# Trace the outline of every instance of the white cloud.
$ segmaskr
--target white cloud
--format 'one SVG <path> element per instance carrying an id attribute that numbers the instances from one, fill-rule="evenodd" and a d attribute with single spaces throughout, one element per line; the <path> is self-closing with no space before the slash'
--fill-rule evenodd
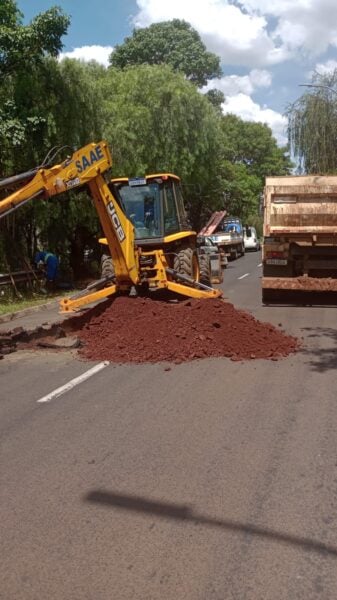
<path id="1" fill-rule="evenodd" d="M 79 59 L 88 62 L 94 60 L 103 65 L 107 67 L 109 63 L 108 59 L 113 50 L 113 47 L 107 46 L 91 45 L 93 46 L 84 46 L 75 48 L 71 51 L 62 53 L 59 55 L 59 59 L 61 60 L 66 57 L 75 59 Z"/>
<path id="2" fill-rule="evenodd" d="M 262 70 L 254 69 L 250 72 L 249 76 L 251 81 L 254 88 L 254 89 L 260 87 L 266 88 L 271 86 L 272 80 L 272 75 L 269 71 L 265 70 Z"/>
<path id="3" fill-rule="evenodd" d="M 202 91 L 207 91 L 215 88 L 220 90 L 227 96 L 231 96 L 241 92 L 250 96 L 258 88 L 270 87 L 272 80 L 271 72 L 264 70 L 253 69 L 249 74 L 244 76 L 232 75 L 222 77 L 222 78 L 210 80 L 207 86 Z"/>
<path id="4" fill-rule="evenodd" d="M 319 73 L 325 75 L 323 74 L 328 74 L 333 72 L 333 71 L 337 69 L 337 61 L 333 59 L 329 60 L 324 63 L 317 63 L 314 70 Z"/>
<path id="5" fill-rule="evenodd" d="M 226 64 L 238 64 L 255 67 L 275 64 L 287 59 L 287 51 L 279 44 L 275 43 L 267 30 L 267 21 L 265 17 L 257 13 L 249 14 L 233 4 L 229 4 L 228 0 L 205 0 L 197 2 L 193 0 L 171 0 L 167 3 L 160 0 L 137 0 L 137 4 L 140 9 L 134 20 L 135 25 L 141 27 L 147 26 L 152 23 L 177 18 L 186 20 L 199 32 L 208 49 L 218 54 Z"/>
<path id="6" fill-rule="evenodd" d="M 294 0 L 242 0 L 238 2 L 249 12 L 256 12 L 264 14 L 269 14 L 275 16 L 280 16 L 288 13 L 288 11 L 292 9 L 294 4 Z M 297 0 L 297 4 L 303 12 L 310 2 L 311 4 L 311 0 Z"/>
<path id="7" fill-rule="evenodd" d="M 241 93 L 226 99 L 222 106 L 224 114 L 231 113 L 240 117 L 244 120 L 266 123 L 272 130 L 274 136 L 277 140 L 278 144 L 283 146 L 287 144 L 286 130 L 287 124 L 287 118 L 281 114 L 267 107 L 262 107 L 251 99 L 248 95 Z"/>
<path id="8" fill-rule="evenodd" d="M 271 16 L 278 19 L 277 25 L 270 37 L 275 41 L 280 40 L 285 50 L 291 53 L 300 52 L 316 56 L 327 50 L 329 46 L 337 47 L 337 4 L 335 0 L 241 0 L 241 5 L 251 14 L 262 14 L 266 17 Z"/>
<path id="9" fill-rule="evenodd" d="M 147 26 L 152 23 L 175 18 L 185 19 L 198 31 L 209 49 L 218 54 L 224 63 L 231 65 L 242 65 L 250 67 L 261 67 L 276 64 L 301 55 L 317 56 L 327 50 L 329 46 L 337 47 L 337 0 L 198 0 L 171 0 L 167 2 L 160 0 L 137 0 L 139 11 L 134 20 L 135 26 Z"/>

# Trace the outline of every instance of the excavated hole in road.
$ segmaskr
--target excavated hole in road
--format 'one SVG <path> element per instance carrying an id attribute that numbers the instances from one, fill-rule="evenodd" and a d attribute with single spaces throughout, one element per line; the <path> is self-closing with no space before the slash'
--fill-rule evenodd
<path id="1" fill-rule="evenodd" d="M 298 340 L 270 324 L 258 321 L 248 313 L 237 309 L 231 304 L 218 299 L 198 300 L 192 299 L 175 302 L 167 302 L 145 298 L 132 298 L 121 296 L 105 302 L 82 314 L 66 319 L 60 324 L 47 328 L 41 328 L 20 340 L 19 335 L 16 344 L 17 348 L 42 348 L 62 349 L 77 348 L 80 356 L 89 360 L 107 360 L 117 363 L 155 363 L 163 361 L 178 363 L 209 357 L 227 357 L 234 361 L 263 358 L 277 360 L 297 351 L 300 345 Z"/>

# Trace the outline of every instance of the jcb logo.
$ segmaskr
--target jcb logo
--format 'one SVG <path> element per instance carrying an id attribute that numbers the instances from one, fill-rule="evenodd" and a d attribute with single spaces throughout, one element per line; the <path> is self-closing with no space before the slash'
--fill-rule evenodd
<path id="1" fill-rule="evenodd" d="M 125 234 L 119 219 L 112 202 L 107 203 L 107 209 L 116 232 L 119 240 L 121 242 L 126 238 Z"/>

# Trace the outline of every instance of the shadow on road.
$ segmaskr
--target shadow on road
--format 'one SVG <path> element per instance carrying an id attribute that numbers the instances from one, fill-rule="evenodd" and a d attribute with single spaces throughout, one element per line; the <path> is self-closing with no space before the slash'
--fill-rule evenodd
<path id="1" fill-rule="evenodd" d="M 337 547 L 332 546 L 324 543 L 306 538 L 267 529 L 248 523 L 242 523 L 230 520 L 223 520 L 200 514 L 194 512 L 191 506 L 171 503 L 153 501 L 139 496 L 123 495 L 102 490 L 95 490 L 88 493 L 84 499 L 87 502 L 104 506 L 147 515 L 189 522 L 206 526 L 220 528 L 226 531 L 242 534 L 254 536 L 258 538 L 297 547 L 326 556 L 326 554 L 337 558 Z"/>
<path id="2" fill-rule="evenodd" d="M 301 330 L 305 332 L 308 339 L 314 339 L 323 340 L 325 339 L 331 342 L 325 347 L 316 347 L 304 349 L 301 351 L 310 359 L 308 363 L 315 372 L 323 373 L 329 370 L 333 370 L 337 368 L 337 330 L 332 328 L 314 328 L 306 327 Z"/>

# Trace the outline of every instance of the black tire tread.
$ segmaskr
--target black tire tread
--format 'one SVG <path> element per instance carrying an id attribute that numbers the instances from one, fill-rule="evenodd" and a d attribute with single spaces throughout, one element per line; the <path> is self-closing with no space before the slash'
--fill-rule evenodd
<path id="1" fill-rule="evenodd" d="M 207 255 L 200 255 L 199 257 L 200 279 L 200 283 L 205 284 L 203 285 L 211 286 L 210 264 Z"/>
<path id="2" fill-rule="evenodd" d="M 115 271 L 112 258 L 110 256 L 106 255 L 102 255 L 101 260 L 101 275 L 102 279 L 104 277 L 113 276 L 115 275 Z"/>
<path id="3" fill-rule="evenodd" d="M 174 270 L 181 274 L 186 275 L 193 278 L 193 262 L 194 250 L 189 247 L 180 249 L 174 257 Z"/>

